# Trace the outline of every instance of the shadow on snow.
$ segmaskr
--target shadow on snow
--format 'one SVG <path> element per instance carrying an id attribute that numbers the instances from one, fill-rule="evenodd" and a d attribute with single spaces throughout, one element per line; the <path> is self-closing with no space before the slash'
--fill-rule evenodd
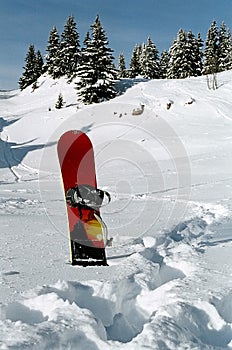
<path id="1" fill-rule="evenodd" d="M 37 150 L 52 146 L 57 142 L 52 142 L 45 144 L 40 144 L 30 145 L 35 139 L 22 143 L 11 142 L 0 140 L 0 151 L 1 155 L 0 160 L 0 168 L 11 168 L 11 167 L 19 165 L 23 160 L 28 153 Z"/>
<path id="2" fill-rule="evenodd" d="M 37 150 L 52 146 L 57 142 L 50 142 L 46 144 L 31 144 L 37 139 L 33 139 L 22 143 L 10 142 L 9 143 L 8 139 L 4 140 L 0 139 L 0 168 L 11 168 L 20 164 L 28 153 Z M 19 119 L 9 120 L 10 121 L 3 119 L 5 118 L 0 118 L 0 132 L 2 132 L 4 128 L 16 122 Z"/>
<path id="3" fill-rule="evenodd" d="M 13 119 L 9 120 L 5 120 L 4 118 L 0 117 L 0 132 L 2 132 L 4 128 L 18 121 L 20 118 Z"/>

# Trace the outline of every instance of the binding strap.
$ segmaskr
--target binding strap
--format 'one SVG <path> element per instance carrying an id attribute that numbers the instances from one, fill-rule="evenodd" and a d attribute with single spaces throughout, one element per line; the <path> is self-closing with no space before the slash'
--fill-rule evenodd
<path id="1" fill-rule="evenodd" d="M 109 203 L 111 199 L 110 194 L 107 192 L 96 188 L 90 185 L 80 185 L 69 189 L 66 193 L 66 203 L 72 207 L 75 207 L 97 210 L 101 207 L 103 203 L 104 197 L 107 197 L 107 203 Z"/>

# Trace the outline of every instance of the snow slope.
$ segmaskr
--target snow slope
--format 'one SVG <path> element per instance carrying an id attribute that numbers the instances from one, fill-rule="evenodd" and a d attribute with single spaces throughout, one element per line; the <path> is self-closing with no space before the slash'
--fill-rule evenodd
<path id="1" fill-rule="evenodd" d="M 0 349 L 130 349 L 232 349 L 232 246 L 231 217 L 232 177 L 231 173 L 232 141 L 231 131 L 232 123 L 232 72 L 218 74 L 219 90 L 208 90 L 205 77 L 175 80 L 131 81 L 124 81 L 121 88 L 130 87 L 124 94 L 108 102 L 89 106 L 78 105 L 73 85 L 62 79 L 55 81 L 45 76 L 39 79 L 39 88 L 32 92 L 31 86 L 23 91 L 0 92 L 0 212 L 1 218 L 0 287 Z M 112 194 L 112 202 L 101 210 L 113 239 L 113 246 L 107 248 L 109 267 L 73 267 L 69 265 L 66 215 L 56 151 L 57 140 L 63 132 L 71 129 L 80 129 L 87 132 L 94 145 L 99 188 L 107 189 Z M 64 108 L 56 110 L 54 106 L 61 91 L 66 103 Z M 144 108 L 142 115 L 133 115 L 133 110 L 140 109 L 142 104 Z"/>

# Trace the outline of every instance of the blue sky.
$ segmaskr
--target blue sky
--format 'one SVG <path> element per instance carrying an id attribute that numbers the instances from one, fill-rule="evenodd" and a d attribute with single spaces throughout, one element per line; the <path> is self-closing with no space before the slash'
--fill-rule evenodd
<path id="1" fill-rule="evenodd" d="M 31 43 L 45 55 L 48 37 L 52 27 L 56 25 L 60 34 L 69 15 L 74 15 L 77 25 L 77 29 L 80 35 L 81 45 L 87 31 L 98 13 L 109 40 L 109 45 L 114 51 L 116 63 L 120 52 L 124 53 L 128 65 L 132 51 L 136 43 L 146 42 L 148 35 L 156 45 L 159 51 L 169 48 L 179 29 L 192 30 L 194 34 L 201 33 L 204 40 L 208 29 L 214 18 L 219 26 L 223 20 L 232 31 L 232 0 L 105 0 L 0 0 L 0 45 L 1 49 L 0 60 L 0 89 L 13 89 L 18 87 L 17 82 L 23 71 L 24 61 L 28 48 Z"/>

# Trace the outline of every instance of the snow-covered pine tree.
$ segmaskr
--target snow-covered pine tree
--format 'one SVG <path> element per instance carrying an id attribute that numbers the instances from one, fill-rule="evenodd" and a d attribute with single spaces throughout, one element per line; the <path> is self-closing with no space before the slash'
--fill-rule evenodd
<path id="1" fill-rule="evenodd" d="M 182 29 L 180 29 L 177 35 L 177 37 L 173 42 L 169 50 L 170 59 L 169 63 L 168 72 L 167 71 L 168 78 L 174 79 L 177 78 L 185 78 L 189 76 L 189 60 L 188 62 L 189 57 L 189 53 L 187 49 L 187 36 L 186 32 Z"/>
<path id="2" fill-rule="evenodd" d="M 73 16 L 69 16 L 67 19 L 64 29 L 61 35 L 60 49 L 61 63 L 61 67 L 62 75 L 66 75 L 68 79 L 72 80 L 72 79 L 76 74 L 77 67 L 80 61 L 80 51 L 79 34 L 77 31 L 76 23 Z"/>
<path id="3" fill-rule="evenodd" d="M 215 20 L 214 20 L 211 25 L 207 33 L 207 37 L 206 38 L 204 54 L 203 65 L 203 74 L 205 75 L 210 74 L 214 74 L 218 72 L 218 30 L 217 25 Z"/>
<path id="4" fill-rule="evenodd" d="M 84 45 L 84 48 L 81 50 L 85 50 L 85 49 L 88 45 L 89 44 L 91 43 L 91 38 L 89 30 L 86 34 L 85 38 L 84 39 L 84 43 L 83 41 Z"/>
<path id="5" fill-rule="evenodd" d="M 227 27 L 223 21 L 222 23 L 219 30 L 218 50 L 218 70 L 221 71 L 232 69 L 232 39 L 230 30 Z"/>
<path id="6" fill-rule="evenodd" d="M 45 68 L 49 75 L 54 79 L 59 78 L 62 76 L 61 67 L 60 46 L 60 38 L 56 27 L 54 26 L 50 33 L 48 41 L 47 52 L 48 52 L 45 58 L 46 58 Z"/>
<path id="7" fill-rule="evenodd" d="M 187 34 L 187 39 L 186 52 L 188 59 L 189 64 L 188 65 L 188 69 L 187 73 L 189 77 L 192 76 L 200 76 L 202 71 L 202 53 L 201 48 L 202 42 L 199 33 L 197 39 L 195 36 L 192 32 L 193 31 L 189 31 Z"/>
<path id="8" fill-rule="evenodd" d="M 77 68 L 77 75 L 79 79 L 78 80 L 76 84 L 77 96 L 80 101 L 86 104 L 90 104 L 91 102 L 91 96 L 92 90 L 91 92 L 92 77 L 94 73 L 92 66 L 93 64 L 91 61 L 91 48 L 90 50 L 91 39 L 90 32 L 88 31 L 85 38 L 83 42 L 83 46 L 81 50 L 81 54 L 80 63 L 78 67 Z"/>
<path id="9" fill-rule="evenodd" d="M 40 51 L 38 50 L 35 54 L 35 69 L 37 73 L 38 78 L 37 79 L 44 73 L 44 65 L 43 58 Z M 38 88 L 37 80 L 33 83 L 32 87 L 33 91 Z"/>
<path id="10" fill-rule="evenodd" d="M 38 76 L 38 77 L 42 75 L 44 71 L 44 65 L 43 58 L 41 54 L 40 50 L 37 50 L 36 55 L 36 62 L 35 60 L 36 65 L 36 69 Z"/>
<path id="11" fill-rule="evenodd" d="M 86 104 L 97 103 L 110 99 L 116 96 L 116 92 L 114 88 L 114 85 L 117 75 L 113 62 L 112 50 L 108 47 L 108 39 L 100 21 L 99 16 L 97 16 L 94 23 L 91 27 L 91 40 L 89 36 L 85 42 L 85 46 L 82 52 L 82 59 L 77 71 L 77 75 L 80 79 L 76 84 L 76 88 L 78 91 L 78 98 Z"/>
<path id="12" fill-rule="evenodd" d="M 201 74 L 199 75 L 202 75 L 203 65 L 203 54 L 204 56 L 203 50 L 204 42 L 201 37 L 201 35 L 202 34 L 198 33 L 197 40 L 198 49 L 196 50 L 198 50 L 199 64 Z"/>
<path id="13" fill-rule="evenodd" d="M 117 76 L 119 79 L 124 78 L 128 77 L 127 76 L 127 72 L 125 63 L 125 59 L 123 53 L 120 53 L 118 61 L 118 69 Z"/>
<path id="14" fill-rule="evenodd" d="M 199 36 L 196 39 L 194 35 L 191 30 L 187 33 L 182 29 L 180 29 L 175 40 L 170 48 L 169 52 L 170 56 L 169 65 L 167 73 L 167 78 L 186 78 L 192 76 L 196 76 L 201 75 L 202 59 L 201 44 L 201 40 Z"/>
<path id="15" fill-rule="evenodd" d="M 140 75 L 142 74 L 141 63 L 140 58 L 141 60 L 142 49 L 142 45 L 140 44 L 136 44 L 133 50 L 130 62 L 129 77 L 131 78 L 135 78 Z"/>
<path id="16" fill-rule="evenodd" d="M 91 42 L 91 39 L 89 31 L 88 31 L 84 39 L 83 43 L 83 47 L 81 48 L 81 52 L 79 65 L 77 69 L 78 74 L 79 76 L 80 71 L 83 71 L 83 66 L 84 68 L 85 63 L 88 64 L 89 58 L 87 54 L 86 56 L 87 48 Z"/>
<path id="17" fill-rule="evenodd" d="M 160 73 L 159 60 L 158 51 L 155 45 L 152 41 L 150 37 L 148 37 L 147 42 L 143 47 L 142 53 L 140 61 L 141 68 L 141 72 L 144 78 L 153 79 L 157 79 L 160 77 Z"/>
<path id="18" fill-rule="evenodd" d="M 37 80 L 41 73 L 41 72 L 38 71 L 37 62 L 37 57 L 35 51 L 34 45 L 30 43 L 29 48 L 25 59 L 26 65 L 25 63 L 24 71 L 20 79 L 19 80 L 19 86 L 21 90 L 25 89 L 25 88 L 33 83 Z"/>
<path id="19" fill-rule="evenodd" d="M 169 64 L 169 58 L 170 60 L 169 54 L 167 50 L 165 50 L 161 53 L 160 62 L 160 78 L 163 79 L 167 78 L 167 72 Z"/>

